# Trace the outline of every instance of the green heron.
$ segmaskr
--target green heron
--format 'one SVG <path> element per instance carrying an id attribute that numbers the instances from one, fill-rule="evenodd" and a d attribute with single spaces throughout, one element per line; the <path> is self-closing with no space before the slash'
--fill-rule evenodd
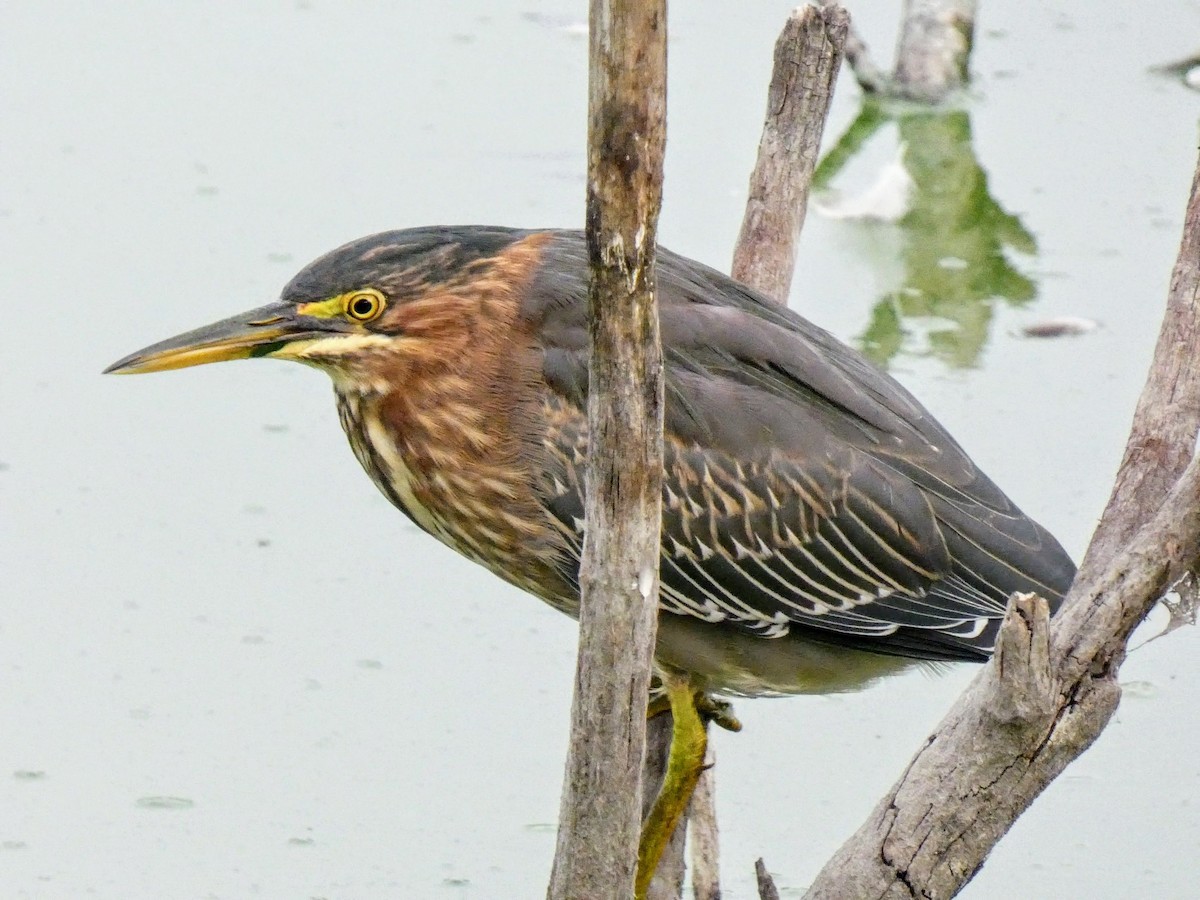
<path id="1" fill-rule="evenodd" d="M 667 774 L 685 802 L 703 753 L 703 726 L 696 736 L 694 703 L 705 692 L 744 695 L 845 692 L 917 664 L 987 659 L 1011 592 L 1038 592 L 1056 608 L 1074 576 L 1074 564 L 1055 539 L 1007 498 L 908 391 L 853 350 L 798 315 L 715 270 L 660 248 L 656 273 L 666 384 L 661 593 L 656 666 L 676 721 L 675 744 L 689 749 Z M 583 233 L 468 226 L 391 231 L 352 242 L 314 261 L 286 286 L 279 301 L 148 347 L 113 364 L 108 372 L 140 373 L 248 357 L 287 358 L 326 370 L 332 378 L 341 423 L 358 460 L 384 495 L 422 529 L 496 574 L 570 615 L 578 612 L 587 444 L 586 397 L 588 388 L 587 255 Z M 643 838 L 640 891 L 657 862 L 661 835 Z M 653 819 L 668 836 L 676 813 L 663 792 Z"/>

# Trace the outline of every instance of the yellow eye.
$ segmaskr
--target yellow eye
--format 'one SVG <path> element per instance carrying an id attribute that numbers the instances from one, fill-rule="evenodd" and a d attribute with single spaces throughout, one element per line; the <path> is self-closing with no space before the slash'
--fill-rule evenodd
<path id="1" fill-rule="evenodd" d="M 345 311 L 348 316 L 360 322 L 367 322 L 373 320 L 381 314 L 385 306 L 385 301 L 381 293 L 373 289 L 365 289 L 346 294 L 345 305 Z"/>

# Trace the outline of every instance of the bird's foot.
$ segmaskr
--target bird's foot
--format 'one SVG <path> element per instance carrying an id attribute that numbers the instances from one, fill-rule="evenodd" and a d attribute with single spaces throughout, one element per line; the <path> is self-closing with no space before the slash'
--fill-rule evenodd
<path id="1" fill-rule="evenodd" d="M 739 732 L 743 727 L 735 712 L 733 706 L 730 702 L 717 698 L 701 690 L 695 690 L 694 695 L 694 702 L 696 710 L 705 723 L 712 722 L 726 731 Z M 664 689 L 657 685 L 659 692 L 650 698 L 647 708 L 647 720 L 657 716 L 672 711 L 671 701 Z"/>
<path id="2" fill-rule="evenodd" d="M 711 722 L 728 731 L 739 733 L 742 729 L 742 724 L 735 714 L 733 706 L 730 702 L 716 698 L 704 692 L 697 692 L 695 696 L 695 705 L 699 714 L 705 722 Z"/>

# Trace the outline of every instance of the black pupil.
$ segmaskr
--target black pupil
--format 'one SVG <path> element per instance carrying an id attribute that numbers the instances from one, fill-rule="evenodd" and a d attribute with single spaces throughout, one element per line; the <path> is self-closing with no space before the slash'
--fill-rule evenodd
<path id="1" fill-rule="evenodd" d="M 355 299 L 352 305 L 353 312 L 358 316 L 363 318 L 368 317 L 374 312 L 375 306 L 374 299 L 367 297 L 362 297 Z"/>

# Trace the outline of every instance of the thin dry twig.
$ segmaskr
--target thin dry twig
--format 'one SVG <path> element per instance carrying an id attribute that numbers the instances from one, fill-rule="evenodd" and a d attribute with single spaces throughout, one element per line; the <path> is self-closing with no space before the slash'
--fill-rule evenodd
<path id="1" fill-rule="evenodd" d="M 668 711 L 655 716 L 648 721 L 645 760 L 643 772 L 643 793 L 642 816 L 644 821 L 653 807 L 666 774 L 673 731 L 673 717 Z M 687 823 L 685 818 L 678 825 L 663 854 L 647 892 L 647 900 L 679 900 L 682 896 L 686 867 L 686 851 Z"/>
<path id="2" fill-rule="evenodd" d="M 793 11 L 776 42 L 772 75 L 768 90 L 767 114 L 751 181 L 746 209 L 731 268 L 733 276 L 782 304 L 786 303 L 794 267 L 795 249 L 804 221 L 809 192 L 850 22 L 848 12 L 832 1 L 819 8 L 803 7 Z M 717 900 L 720 896 L 718 860 L 719 843 L 715 805 L 715 772 L 711 766 L 702 777 L 691 804 L 692 878 L 695 900 Z M 771 880 L 764 867 L 760 878 Z"/>

